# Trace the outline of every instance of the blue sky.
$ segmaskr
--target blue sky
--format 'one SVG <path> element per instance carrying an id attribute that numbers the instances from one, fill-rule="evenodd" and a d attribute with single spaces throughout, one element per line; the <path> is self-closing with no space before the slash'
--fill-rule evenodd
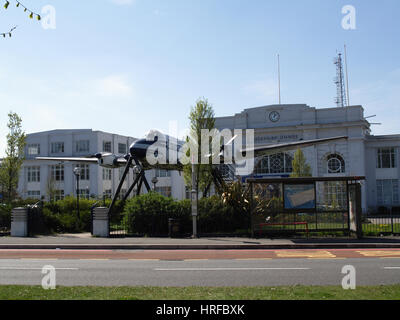
<path id="1" fill-rule="evenodd" d="M 400 96 L 400 18 L 400 2 L 396 0 L 371 1 L 367 0 L 247 0 L 116 0 L 54 1 L 30 0 L 23 3 L 39 14 L 43 6 L 50 4 L 56 9 L 56 29 L 44 30 L 39 22 L 28 18 L 21 8 L 16 8 L 13 0 L 8 9 L 0 8 L 0 33 L 18 24 L 12 38 L 0 39 L 0 156 L 4 155 L 7 113 L 11 110 L 21 115 L 26 133 L 63 128 L 87 128 L 140 137 L 153 128 L 168 131 L 170 121 L 178 121 L 179 131 L 187 127 L 189 110 L 199 97 L 206 97 L 213 105 L 217 116 L 231 115 L 247 108 L 277 103 L 277 53 L 281 56 L 282 103 L 303 103 L 320 108 L 333 107 L 336 90 L 333 80 L 335 75 L 334 56 L 347 43 L 350 78 L 350 103 L 363 105 L 367 116 L 377 114 L 372 122 L 382 122 L 383 126 L 373 126 L 373 134 L 400 133 L 398 127 Z M 356 10 L 356 30 L 343 30 L 341 22 L 343 18 L 342 7 L 346 5 L 353 5 Z"/>

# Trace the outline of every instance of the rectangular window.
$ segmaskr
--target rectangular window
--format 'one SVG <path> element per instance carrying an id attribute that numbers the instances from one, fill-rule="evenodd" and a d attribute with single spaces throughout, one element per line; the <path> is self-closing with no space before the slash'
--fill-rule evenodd
<path id="1" fill-rule="evenodd" d="M 64 165 L 55 165 L 51 166 L 51 179 L 55 181 L 64 181 Z"/>
<path id="2" fill-rule="evenodd" d="M 89 140 L 78 140 L 80 141 L 76 141 L 75 146 L 76 146 L 75 151 L 78 153 L 89 152 Z"/>
<path id="3" fill-rule="evenodd" d="M 171 197 L 172 193 L 171 195 L 171 187 L 169 186 L 164 186 L 162 187 L 157 187 L 155 188 L 155 192 L 156 192 L 166 197 Z"/>
<path id="4" fill-rule="evenodd" d="M 90 193 L 89 189 L 79 189 L 79 194 L 80 198 L 87 199 L 91 198 L 90 197 Z"/>
<path id="5" fill-rule="evenodd" d="M 110 189 L 106 190 L 104 190 L 103 194 L 105 198 L 111 198 L 112 196 L 112 190 Z"/>
<path id="6" fill-rule="evenodd" d="M 103 141 L 103 152 L 110 152 L 111 154 L 112 150 L 112 143 L 108 141 Z"/>
<path id="7" fill-rule="evenodd" d="M 27 182 L 40 182 L 40 167 L 34 166 L 36 167 L 27 167 Z"/>
<path id="8" fill-rule="evenodd" d="M 103 169 L 103 180 L 106 181 L 111 181 L 112 179 L 112 169 L 104 168 Z"/>
<path id="9" fill-rule="evenodd" d="M 124 155 L 127 153 L 127 148 L 126 144 L 120 143 L 118 145 L 118 153 Z"/>
<path id="10" fill-rule="evenodd" d="M 37 155 L 41 154 L 40 153 L 40 144 L 29 144 L 27 149 L 28 151 L 28 155 L 32 156 Z"/>
<path id="11" fill-rule="evenodd" d="M 377 150 L 377 168 L 397 168 L 397 150 L 394 148 L 381 148 Z"/>
<path id="12" fill-rule="evenodd" d="M 55 143 L 51 143 L 51 153 L 64 153 L 64 142 L 53 142 Z"/>
<path id="13" fill-rule="evenodd" d="M 27 194 L 28 198 L 33 199 L 40 199 L 40 191 L 28 191 Z"/>
<path id="14" fill-rule="evenodd" d="M 397 180 L 392 180 L 388 179 L 386 180 L 377 180 L 377 201 L 378 205 L 398 205 L 399 203 L 399 181 Z"/>
<path id="15" fill-rule="evenodd" d="M 57 201 L 64 200 L 64 190 L 56 190 L 54 194 L 54 200 Z"/>
<path id="16" fill-rule="evenodd" d="M 80 169 L 80 175 L 79 179 L 82 180 L 89 181 L 90 179 L 90 170 L 89 165 L 83 164 L 78 164 L 80 165 L 75 166 Z"/>
<path id="17" fill-rule="evenodd" d="M 191 199 L 191 191 L 189 187 L 187 186 L 185 186 L 185 199 Z"/>
<path id="18" fill-rule="evenodd" d="M 156 169 L 155 173 L 156 177 L 171 177 L 171 172 L 168 170 L 166 170 Z"/>

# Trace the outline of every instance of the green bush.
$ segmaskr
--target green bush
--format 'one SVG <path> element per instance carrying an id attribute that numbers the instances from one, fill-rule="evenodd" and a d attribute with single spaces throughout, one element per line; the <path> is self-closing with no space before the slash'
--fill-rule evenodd
<path id="1" fill-rule="evenodd" d="M 150 193 L 133 198 L 126 203 L 124 213 L 124 223 L 127 227 L 130 234 L 158 236 L 164 236 L 168 234 L 168 218 L 179 219 L 182 234 L 191 234 L 192 230 L 191 204 L 190 200 L 185 200 L 179 201 L 168 198 L 156 193 Z M 223 204 L 222 200 L 217 196 L 210 197 L 199 200 L 199 212 L 198 223 L 199 233 L 235 233 L 239 231 L 244 234 L 250 226 L 250 218 L 241 212 Z"/>
<path id="2" fill-rule="evenodd" d="M 203 198 L 199 200 L 199 233 L 236 233 L 240 230 L 241 234 L 250 227 L 250 216 L 238 208 L 225 205 L 219 196 L 213 196 L 209 198 Z"/>
<path id="3" fill-rule="evenodd" d="M 153 192 L 135 197 L 127 201 L 124 211 L 124 223 L 127 227 L 129 233 L 136 234 L 157 236 L 168 235 L 168 218 L 181 219 L 182 232 L 185 232 L 188 222 L 190 222 L 190 208 L 185 201 L 176 201 L 171 198 L 165 197 L 157 193 Z"/>
<path id="4" fill-rule="evenodd" d="M 12 208 L 11 205 L 4 204 L 0 204 L 0 233 L 3 231 L 9 230 L 11 227 L 11 212 Z"/>
<path id="5" fill-rule="evenodd" d="M 52 202 L 45 202 L 43 209 L 43 214 L 46 226 L 50 232 L 65 233 L 86 232 L 90 232 L 91 228 L 91 207 L 97 202 L 94 200 L 80 199 L 79 203 L 80 213 L 80 219 L 78 222 L 77 213 L 77 199 L 72 197 L 67 197 L 63 200 Z M 107 201 L 105 205 L 109 205 L 109 201 Z"/>

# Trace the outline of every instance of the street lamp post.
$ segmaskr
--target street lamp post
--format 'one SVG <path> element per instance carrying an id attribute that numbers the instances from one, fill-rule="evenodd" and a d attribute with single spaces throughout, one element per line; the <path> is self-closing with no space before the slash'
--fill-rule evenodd
<path id="1" fill-rule="evenodd" d="M 193 227 L 193 233 L 192 237 L 195 238 L 199 237 L 198 236 L 197 231 L 197 226 L 198 206 L 198 194 L 197 189 L 195 169 L 194 158 L 192 158 L 192 181 L 191 202 L 192 219 Z"/>
<path id="2" fill-rule="evenodd" d="M 79 196 L 79 183 L 80 173 L 80 169 L 79 167 L 75 167 L 74 170 L 74 174 L 76 177 L 76 186 L 77 204 L 77 211 L 78 223 L 80 219 Z"/>
<path id="3" fill-rule="evenodd" d="M 156 185 L 158 182 L 158 178 L 157 177 L 153 177 L 152 180 L 151 180 L 154 185 L 154 192 L 156 189 Z"/>

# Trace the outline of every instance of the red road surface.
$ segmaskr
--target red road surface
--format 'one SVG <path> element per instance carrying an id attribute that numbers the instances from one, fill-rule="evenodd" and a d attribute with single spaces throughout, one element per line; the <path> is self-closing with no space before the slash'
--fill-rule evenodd
<path id="1" fill-rule="evenodd" d="M 290 258 L 329 259 L 364 258 L 400 258 L 400 249 L 331 249 L 325 250 L 321 249 L 309 250 L 303 250 L 145 250 L 135 251 L 101 250 L 0 250 L 0 259 L 91 259 L 148 260 L 183 260 L 210 259 L 214 260 L 231 259 L 285 259 Z"/>

